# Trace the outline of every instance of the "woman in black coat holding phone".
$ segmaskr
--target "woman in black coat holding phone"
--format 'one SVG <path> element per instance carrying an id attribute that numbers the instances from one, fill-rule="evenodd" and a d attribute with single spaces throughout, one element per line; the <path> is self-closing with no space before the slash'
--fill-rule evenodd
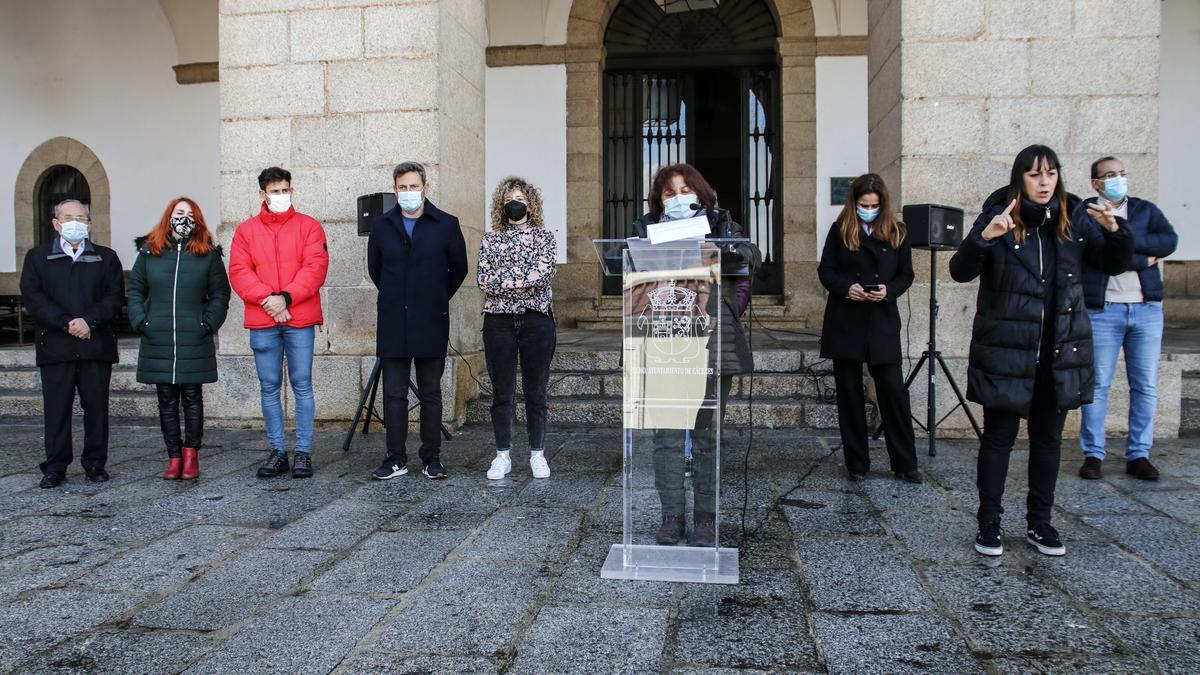
<path id="1" fill-rule="evenodd" d="M 846 467 L 851 481 L 863 481 L 870 467 L 862 367 L 865 362 L 876 385 L 891 469 L 898 478 L 913 483 L 922 482 L 917 463 L 909 397 L 901 369 L 900 320 L 896 300 L 910 288 L 914 278 L 910 244 L 906 241 L 904 225 L 895 217 L 887 187 L 878 174 L 863 174 L 853 182 L 843 209 L 826 238 L 818 272 L 822 285 L 829 291 L 821 338 L 821 357 L 833 360 L 840 429 Z"/>
<path id="2" fill-rule="evenodd" d="M 1083 206 L 1078 197 L 1067 192 L 1060 176 L 1061 163 L 1052 148 L 1034 144 L 1021 151 L 1014 160 L 1008 184 L 989 195 L 972 228 L 950 261 L 950 274 L 959 283 L 980 279 L 969 356 L 967 398 L 984 407 L 984 430 L 977 463 L 977 482 L 980 499 L 975 550 L 984 555 L 1001 556 L 1000 522 L 1009 458 L 1022 418 L 1027 420 L 1029 443 L 1029 490 L 1027 498 L 1027 539 L 1041 554 L 1063 556 L 1066 550 L 1050 522 L 1060 461 L 1062 431 L 1067 411 L 1092 401 L 1094 383 L 1092 334 L 1081 282 L 1084 262 L 1113 276 L 1125 270 L 1131 261 L 1134 239 L 1124 219 L 1116 217 L 1108 204 Z"/>

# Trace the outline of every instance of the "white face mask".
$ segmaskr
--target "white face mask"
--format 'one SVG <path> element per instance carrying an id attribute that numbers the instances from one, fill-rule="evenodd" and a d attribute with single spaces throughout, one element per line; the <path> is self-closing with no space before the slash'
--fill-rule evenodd
<path id="1" fill-rule="evenodd" d="M 61 223 L 60 230 L 60 234 L 65 241 L 74 246 L 79 244 L 88 237 L 88 228 L 87 224 L 76 221 L 66 221 Z"/>
<path id="2" fill-rule="evenodd" d="M 268 194 L 267 197 L 268 210 L 274 213 L 281 213 L 285 212 L 292 207 L 292 196 L 289 192 L 282 194 Z"/>

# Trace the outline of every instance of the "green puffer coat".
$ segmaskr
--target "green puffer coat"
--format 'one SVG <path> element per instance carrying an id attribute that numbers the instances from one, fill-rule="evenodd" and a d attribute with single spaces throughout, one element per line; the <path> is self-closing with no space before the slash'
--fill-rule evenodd
<path id="1" fill-rule="evenodd" d="M 128 290 L 128 306 L 130 322 L 141 335 L 136 381 L 149 384 L 202 384 L 218 381 L 214 336 L 225 320 L 231 291 L 219 246 L 206 256 L 194 256 L 183 246 L 164 249 L 160 255 L 154 255 L 146 248 L 144 237 L 135 241 L 139 253 L 129 277 Z"/>

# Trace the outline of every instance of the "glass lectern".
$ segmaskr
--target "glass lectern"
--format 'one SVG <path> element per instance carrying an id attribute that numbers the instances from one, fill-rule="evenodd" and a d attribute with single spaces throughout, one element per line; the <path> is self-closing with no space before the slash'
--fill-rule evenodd
<path id="1" fill-rule="evenodd" d="M 738 583 L 738 549 L 720 547 L 721 329 L 722 278 L 746 272 L 722 269 L 722 252 L 747 240 L 690 239 L 654 244 L 642 239 L 593 241 L 605 275 L 622 278 L 623 310 L 623 539 L 612 546 L 601 572 L 602 578 L 713 583 Z"/>

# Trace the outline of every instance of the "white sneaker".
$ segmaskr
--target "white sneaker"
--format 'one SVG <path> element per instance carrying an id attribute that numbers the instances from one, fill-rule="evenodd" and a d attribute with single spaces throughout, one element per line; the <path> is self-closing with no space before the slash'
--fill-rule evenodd
<path id="1" fill-rule="evenodd" d="M 544 456 L 544 451 L 531 451 L 530 464 L 533 477 L 537 479 L 543 479 L 550 477 L 550 468 Z"/>
<path id="2" fill-rule="evenodd" d="M 493 460 L 487 473 L 488 480 L 497 480 L 502 478 L 512 471 L 512 465 L 509 452 L 498 452 L 496 456 Z"/>

